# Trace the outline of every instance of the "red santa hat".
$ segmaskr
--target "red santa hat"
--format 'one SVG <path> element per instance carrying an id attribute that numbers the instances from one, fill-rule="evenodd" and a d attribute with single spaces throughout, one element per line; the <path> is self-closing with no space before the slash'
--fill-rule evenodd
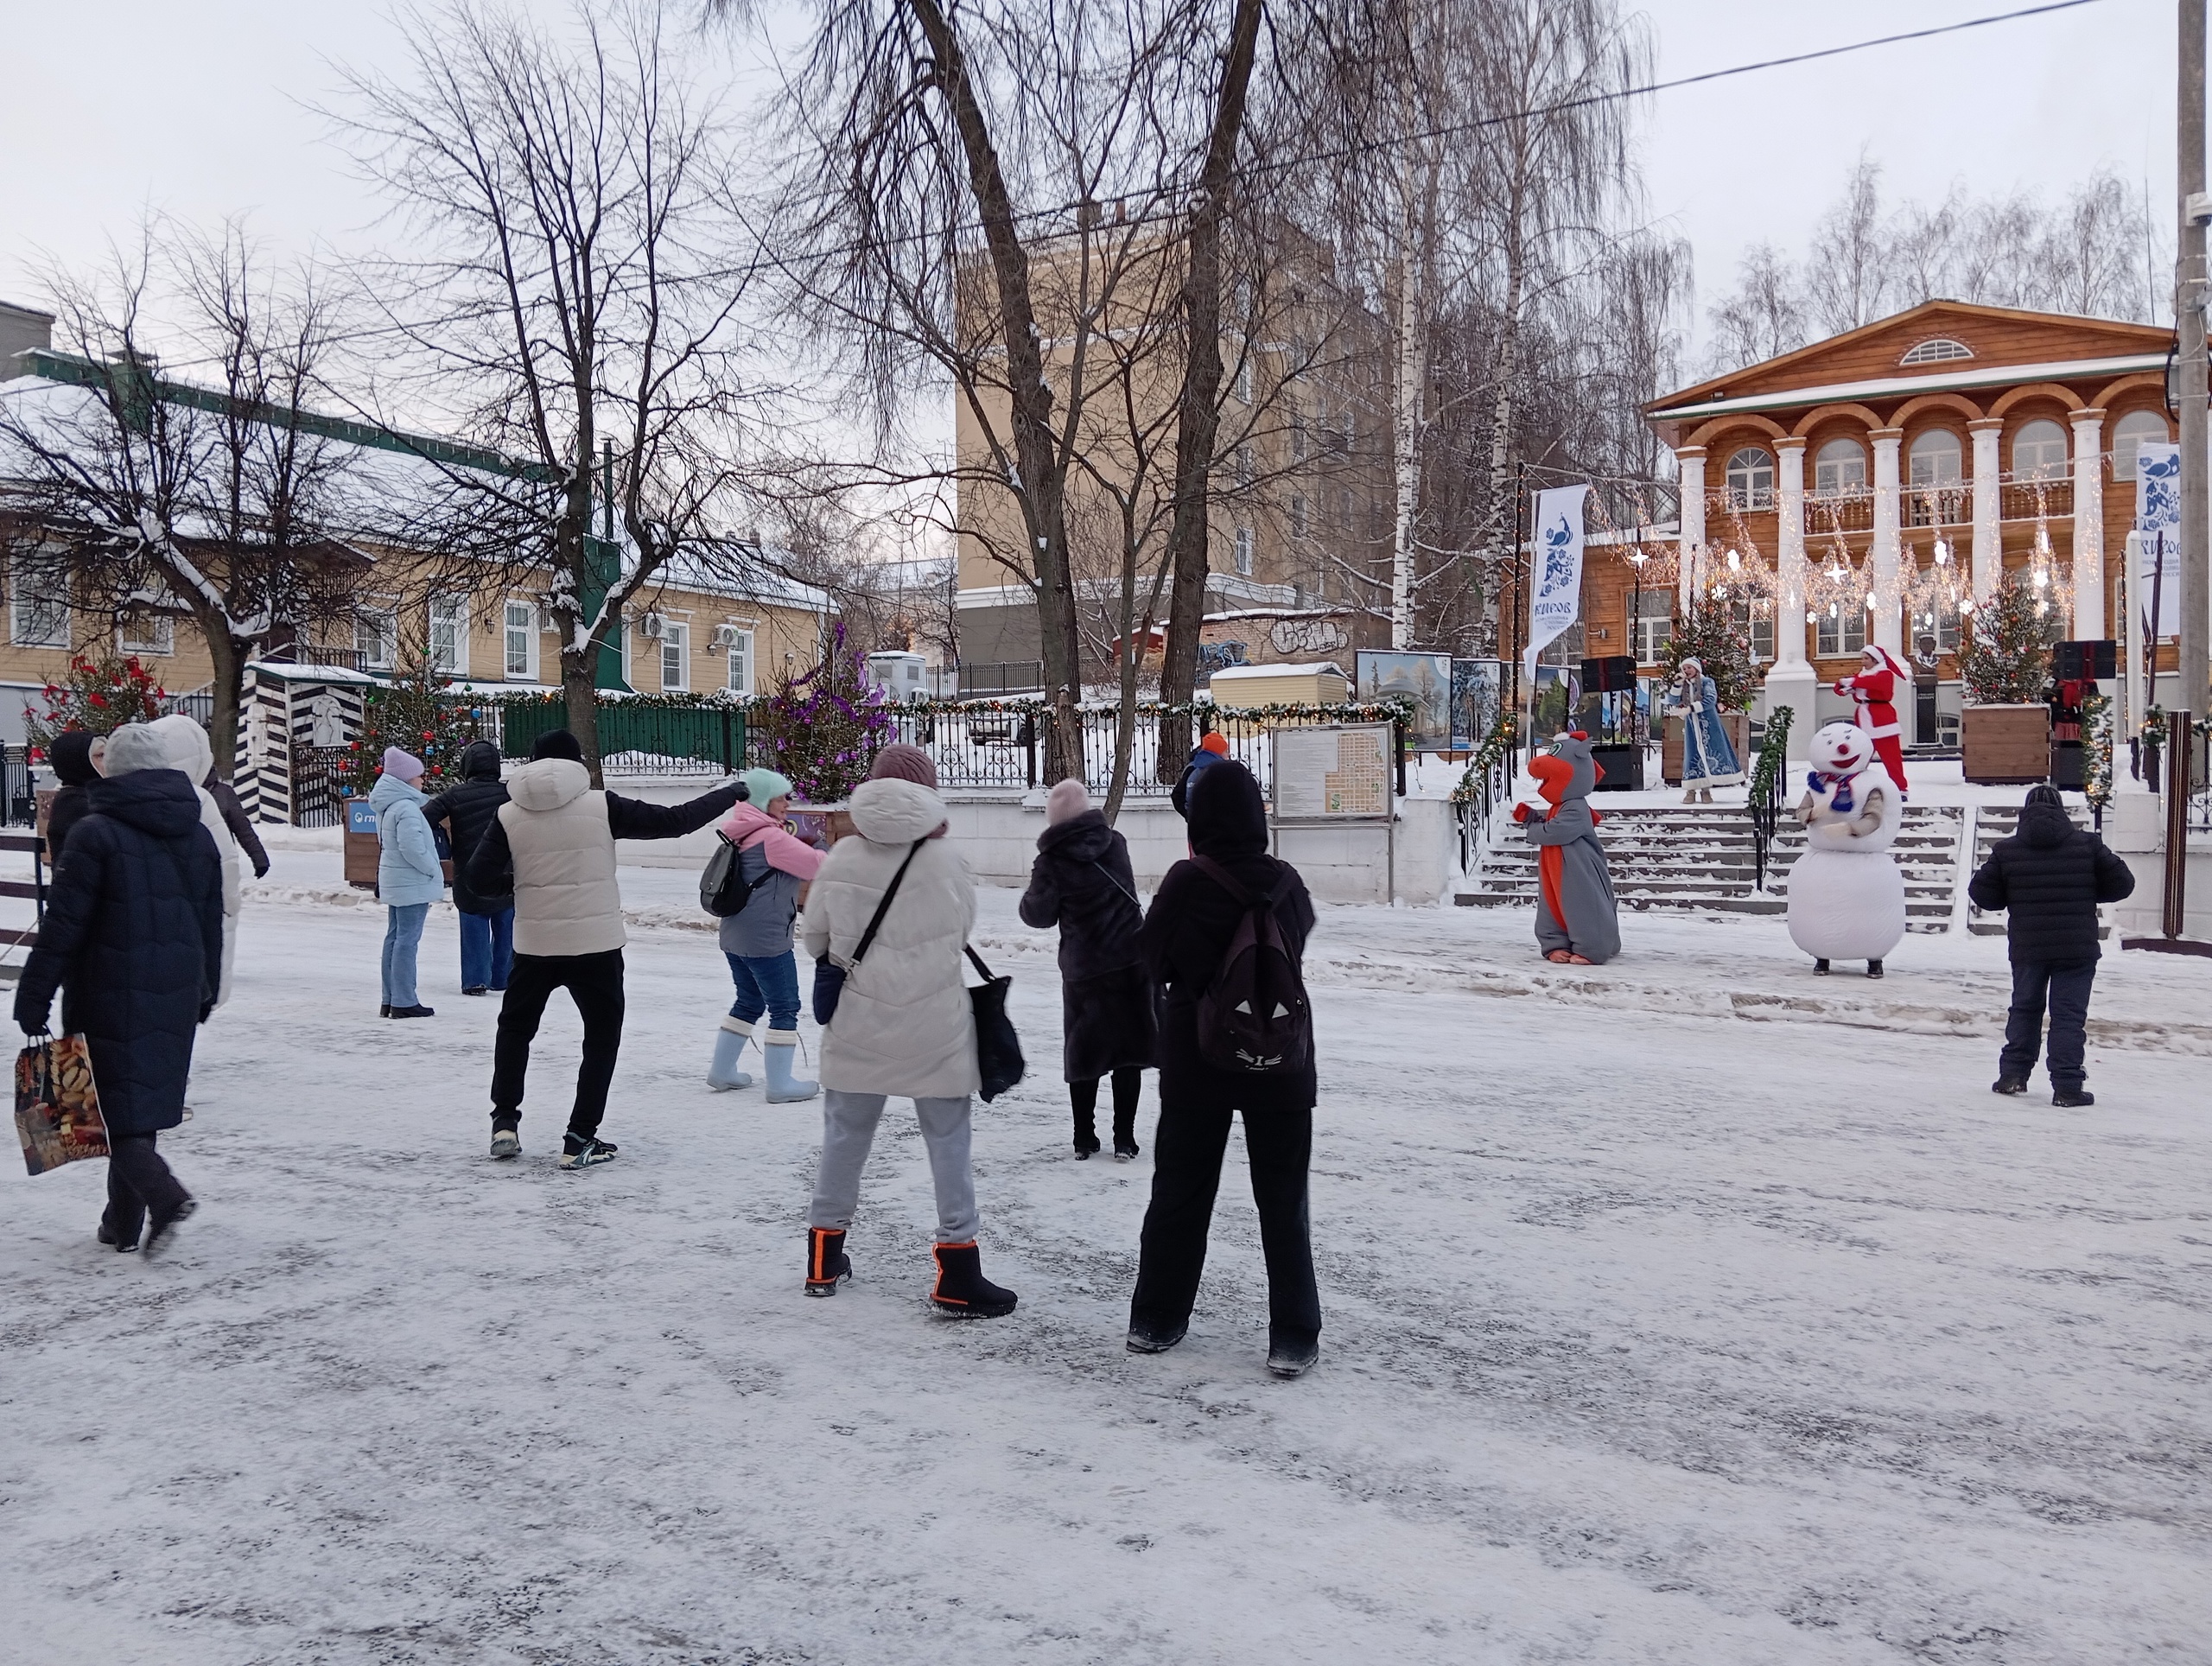
<path id="1" fill-rule="evenodd" d="M 1864 654 L 1873 658 L 1878 668 L 1887 670 L 1895 677 L 1910 681 L 1913 674 L 1910 667 L 1894 652 L 1878 645 L 1869 643 L 1862 651 Z"/>

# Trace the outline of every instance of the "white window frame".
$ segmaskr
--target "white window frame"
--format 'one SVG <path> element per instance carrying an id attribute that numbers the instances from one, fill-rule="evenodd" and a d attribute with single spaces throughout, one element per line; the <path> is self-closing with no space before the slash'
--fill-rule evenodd
<path id="1" fill-rule="evenodd" d="M 2113 432 L 2113 478 L 2117 481 L 2133 481 L 2137 477 L 2137 450 L 2143 442 L 2166 443 L 2173 438 L 2171 429 L 2164 417 L 2153 410 L 2140 410 L 2126 413 L 2116 421 Z"/>
<path id="2" fill-rule="evenodd" d="M 10 561 L 9 593 L 11 645 L 21 647 L 69 649 L 73 611 L 68 571 L 64 563 L 22 554 Z"/>
<path id="3" fill-rule="evenodd" d="M 1964 447 L 1956 433 L 1948 429 L 1936 427 L 1915 437 L 1907 451 L 1907 486 L 1918 489 L 1960 486 L 1963 483 Z M 1935 460 L 1940 456 L 1948 460 L 1948 474 L 1938 473 Z M 1941 449 L 1930 442 L 1940 439 L 1949 442 L 1948 450 Z M 1929 465 L 1923 473 L 1923 463 Z"/>
<path id="4" fill-rule="evenodd" d="M 1632 608 L 1641 605 L 1642 614 L 1631 622 L 1632 649 L 1639 666 L 1661 663 L 1665 646 L 1670 641 L 1674 593 L 1671 588 L 1645 588 L 1639 593 L 1631 589 L 1629 601 Z"/>
<path id="5" fill-rule="evenodd" d="M 688 621 L 664 616 L 658 642 L 660 688 L 663 692 L 689 692 L 690 686 L 690 625 Z M 676 669 L 676 680 L 671 681 L 670 676 L 671 663 Z"/>
<path id="6" fill-rule="evenodd" d="M 1307 500 L 1303 494 L 1293 494 L 1289 500 L 1289 513 L 1290 531 L 1293 537 L 1302 539 L 1309 535 Z"/>
<path id="7" fill-rule="evenodd" d="M 504 602 L 502 615 L 502 673 L 507 680 L 524 680 L 535 683 L 539 680 L 540 649 L 537 604 L 527 598 L 508 597 Z M 516 665 L 514 651 L 518 636 L 523 648 L 520 669 Z"/>
<path id="8" fill-rule="evenodd" d="M 169 657 L 175 653 L 175 620 L 170 613 L 139 608 L 128 613 L 117 625 L 118 650 L 125 655 Z"/>
<path id="9" fill-rule="evenodd" d="M 354 643 L 365 670 L 395 670 L 398 649 L 398 621 L 396 606 L 371 603 L 357 609 L 354 615 Z"/>
<path id="10" fill-rule="evenodd" d="M 1775 498 L 1776 467 L 1773 453 L 1756 446 L 1738 448 L 1729 457 L 1724 479 L 1729 504 L 1738 509 L 1762 510 L 1773 507 Z"/>
<path id="11" fill-rule="evenodd" d="M 1820 610 L 1815 620 L 1815 657 L 1831 658 L 1857 655 L 1863 651 L 1866 638 L 1867 611 L 1859 605 L 1846 604 L 1840 607 L 1837 616 L 1831 619 L 1825 607 Z"/>
<path id="12" fill-rule="evenodd" d="M 2051 418 L 2035 418 L 2023 424 L 2012 439 L 2011 455 L 2014 480 L 2054 481 L 2068 478 L 2071 469 L 2070 446 L 2065 427 Z M 2024 460 L 2021 454 L 2024 442 L 2044 453 L 2056 444 L 2056 457 L 2040 461 Z"/>
<path id="13" fill-rule="evenodd" d="M 1248 346 L 1241 351 L 1235 375 L 1236 397 L 1243 403 L 1249 406 L 1254 401 L 1254 371 L 1252 353 Z"/>
<path id="14" fill-rule="evenodd" d="M 743 696 L 752 696 L 754 669 L 754 630 L 733 623 L 730 627 L 734 634 L 728 652 L 728 687 L 732 692 Z"/>
<path id="15" fill-rule="evenodd" d="M 1824 498 L 1848 496 L 1863 493 L 1867 487 L 1867 459 L 1865 447 L 1849 437 L 1840 437 L 1823 443 L 1815 456 L 1815 495 Z"/>
<path id="16" fill-rule="evenodd" d="M 1240 575 L 1248 576 L 1252 575 L 1254 569 L 1255 550 L 1253 531 L 1249 526 L 1236 527 L 1233 545 L 1233 560 L 1236 572 Z"/>
<path id="17" fill-rule="evenodd" d="M 466 678 L 469 669 L 469 601 L 467 595 L 432 597 L 427 606 L 426 650 L 434 669 L 448 676 Z M 450 650 L 441 651 L 439 638 L 442 632 L 450 632 Z"/>

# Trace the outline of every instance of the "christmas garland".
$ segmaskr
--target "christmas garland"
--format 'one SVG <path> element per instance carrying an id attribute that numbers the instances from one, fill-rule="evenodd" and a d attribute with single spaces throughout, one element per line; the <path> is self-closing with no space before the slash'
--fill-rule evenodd
<path id="1" fill-rule="evenodd" d="M 1451 792 L 1450 801 L 1456 804 L 1471 803 L 1501 758 L 1505 757 L 1516 742 L 1518 728 L 1518 713 L 1501 713 L 1491 731 L 1473 754 L 1460 779 Z"/>
<path id="2" fill-rule="evenodd" d="M 2088 737 L 2085 755 L 2084 792 L 2090 804 L 2101 810 L 2110 800 L 2113 790 L 2113 728 L 2111 698 L 2093 688 L 2084 693 L 2082 703 L 2083 733 Z"/>

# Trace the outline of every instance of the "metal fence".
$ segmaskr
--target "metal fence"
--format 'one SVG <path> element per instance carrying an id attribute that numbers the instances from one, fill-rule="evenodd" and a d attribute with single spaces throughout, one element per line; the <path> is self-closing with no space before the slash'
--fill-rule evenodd
<path id="1" fill-rule="evenodd" d="M 744 708 L 727 703 L 677 705 L 615 700 L 601 703 L 596 711 L 603 773 L 618 776 L 726 775 L 745 767 L 748 737 Z M 567 724 L 566 705 L 557 700 L 532 700 L 493 708 L 499 720 L 497 737 L 505 758 L 528 758 L 539 735 Z"/>
<path id="2" fill-rule="evenodd" d="M 1044 687 L 1042 662 L 969 663 L 930 669 L 926 674 L 931 697 L 942 701 L 1042 692 Z"/>
<path id="3" fill-rule="evenodd" d="M 35 826 L 36 820 L 35 787 L 27 746 L 0 746 L 0 813 L 9 826 Z"/>
<path id="4" fill-rule="evenodd" d="M 346 799 L 353 795 L 353 777 L 359 760 L 349 747 L 320 747 L 301 745 L 293 747 L 291 760 L 292 823 L 303 828 L 323 828 L 344 825 Z"/>

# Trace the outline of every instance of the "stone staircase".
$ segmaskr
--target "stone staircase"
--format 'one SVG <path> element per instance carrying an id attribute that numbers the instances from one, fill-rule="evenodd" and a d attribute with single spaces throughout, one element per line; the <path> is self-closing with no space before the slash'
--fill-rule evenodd
<path id="1" fill-rule="evenodd" d="M 1778 914 L 1787 910 L 1787 870 L 1804 847 L 1803 831 L 1786 813 L 1768 854 L 1765 889 L 1755 888 L 1754 843 L 1749 811 L 1739 805 L 1608 809 L 1601 797 L 1592 801 L 1600 814 L 1599 830 L 1618 900 L 1626 908 Z M 1938 933 L 1950 929 L 1961 878 L 1956 866 L 1964 811 L 1955 806 L 1909 807 L 1894 848 L 1904 873 L 1909 930 Z M 1473 874 L 1461 883 L 1454 900 L 1462 906 L 1534 906 L 1537 890 L 1537 851 L 1506 821 Z"/>
<path id="2" fill-rule="evenodd" d="M 1971 864 L 1961 880 L 1961 887 L 1987 858 L 1994 843 L 2017 832 L 2020 807 L 1983 805 L 1977 810 Z M 1987 914 L 1970 902 L 1967 906 L 1967 931 L 1976 935 L 2003 935 L 2006 931 L 2006 916 L 2003 911 Z M 2068 812 L 2076 826 L 2088 829 L 2092 822 L 2087 808 L 2068 804 Z M 2109 937 L 2109 925 L 2100 925 L 2100 938 Z"/>

